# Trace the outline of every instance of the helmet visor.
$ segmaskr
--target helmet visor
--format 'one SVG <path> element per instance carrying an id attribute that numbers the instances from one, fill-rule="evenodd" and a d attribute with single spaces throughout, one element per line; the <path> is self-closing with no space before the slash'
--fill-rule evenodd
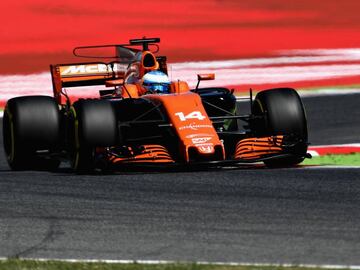
<path id="1" fill-rule="evenodd" d="M 148 90 L 155 93 L 169 93 L 169 88 L 170 90 L 169 84 L 165 83 L 144 83 L 144 87 Z"/>

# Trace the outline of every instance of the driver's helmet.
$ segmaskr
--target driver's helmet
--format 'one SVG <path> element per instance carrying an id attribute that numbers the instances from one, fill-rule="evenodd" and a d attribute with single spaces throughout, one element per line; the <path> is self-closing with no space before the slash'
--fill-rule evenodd
<path id="1" fill-rule="evenodd" d="M 152 93 L 156 93 L 165 94 L 170 92 L 170 81 L 167 75 L 164 73 L 160 71 L 150 71 L 144 75 L 142 79 L 142 83 L 144 87 L 148 92 Z"/>

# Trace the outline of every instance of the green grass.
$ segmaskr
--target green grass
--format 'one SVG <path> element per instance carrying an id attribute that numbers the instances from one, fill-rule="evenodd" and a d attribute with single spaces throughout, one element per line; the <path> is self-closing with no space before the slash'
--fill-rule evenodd
<path id="1" fill-rule="evenodd" d="M 354 84 L 350 85 L 338 85 L 326 86 L 308 87 L 304 87 L 297 89 L 300 91 L 305 90 L 303 91 L 320 90 L 327 89 L 325 90 L 338 89 L 360 89 L 360 84 Z"/>
<path id="2" fill-rule="evenodd" d="M 0 270 L 72 270 L 142 270 L 311 270 L 318 270 L 319 268 L 296 267 L 268 266 L 238 266 L 216 265 L 182 264 L 139 264 L 135 263 L 129 264 L 103 263 L 99 262 L 95 263 L 75 263 L 56 261 L 44 261 L 26 260 L 12 259 L 8 260 L 0 261 Z M 321 268 L 323 270 L 326 268 Z"/>
<path id="3" fill-rule="evenodd" d="M 349 166 L 360 166 L 360 153 L 352 153 L 354 154 L 340 155 L 329 155 L 314 157 L 311 159 L 305 159 L 302 165 L 328 165 Z"/>

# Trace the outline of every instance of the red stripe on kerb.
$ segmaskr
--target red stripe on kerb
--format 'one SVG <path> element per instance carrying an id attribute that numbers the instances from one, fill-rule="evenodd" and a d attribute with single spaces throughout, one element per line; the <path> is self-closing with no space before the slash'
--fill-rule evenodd
<path id="1" fill-rule="evenodd" d="M 312 146 L 314 147 L 309 147 L 309 149 L 307 150 L 316 151 L 320 156 L 325 155 L 326 155 L 335 154 L 333 155 L 340 154 L 344 154 L 359 153 L 360 151 L 360 146 Z"/>

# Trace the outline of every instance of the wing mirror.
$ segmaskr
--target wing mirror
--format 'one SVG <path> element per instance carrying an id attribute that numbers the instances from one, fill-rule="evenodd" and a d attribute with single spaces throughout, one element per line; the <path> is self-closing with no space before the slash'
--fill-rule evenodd
<path id="1" fill-rule="evenodd" d="M 197 84 L 196 89 L 198 89 L 200 82 L 200 81 L 209 80 L 213 80 L 215 79 L 215 75 L 214 73 L 210 73 L 208 74 L 199 74 L 197 75 L 198 79 L 198 80 Z"/>

